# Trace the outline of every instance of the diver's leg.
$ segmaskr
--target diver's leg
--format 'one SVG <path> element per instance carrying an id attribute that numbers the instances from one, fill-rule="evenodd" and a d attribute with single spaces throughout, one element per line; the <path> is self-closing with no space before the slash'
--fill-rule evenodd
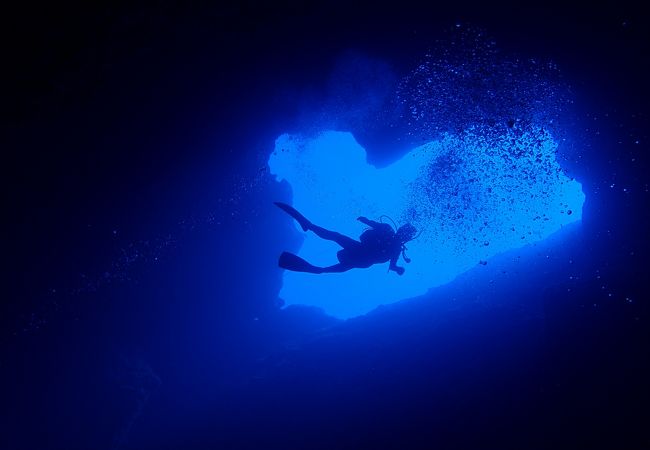
<path id="1" fill-rule="evenodd" d="M 287 204 L 280 202 L 274 202 L 274 204 L 283 210 L 294 218 L 300 225 L 305 232 L 310 229 L 312 225 L 310 221 L 307 219 L 293 207 Z"/>
<path id="2" fill-rule="evenodd" d="M 311 224 L 310 229 L 312 231 L 318 236 L 323 239 L 334 241 L 342 247 L 347 248 L 352 248 L 361 245 L 359 242 L 351 238 L 337 232 L 332 231 L 313 224 Z"/>
<path id="3" fill-rule="evenodd" d="M 347 271 L 355 267 L 352 266 L 347 264 L 340 263 L 338 264 L 326 267 L 319 269 L 322 271 L 319 273 L 339 273 Z"/>
<path id="4" fill-rule="evenodd" d="M 313 224 L 294 208 L 284 203 L 278 202 L 274 202 L 276 206 L 282 209 L 294 218 L 300 224 L 304 231 L 312 230 L 316 235 L 323 239 L 330 240 L 335 242 L 344 248 L 348 248 L 360 245 L 358 241 L 336 232 L 328 230 L 319 226 Z"/>
<path id="5" fill-rule="evenodd" d="M 281 268 L 292 271 L 299 272 L 315 273 L 316 274 L 322 273 L 323 268 L 312 265 L 308 262 L 302 258 L 292 253 L 288 252 L 282 252 L 279 258 L 278 265 Z"/>

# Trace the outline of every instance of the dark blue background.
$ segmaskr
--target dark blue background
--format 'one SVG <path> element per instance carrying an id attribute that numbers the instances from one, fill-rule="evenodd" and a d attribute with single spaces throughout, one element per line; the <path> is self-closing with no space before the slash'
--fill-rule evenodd
<path id="1" fill-rule="evenodd" d="M 252 2 L 194 8 L 170 2 L 156 4 L 30 5 L 7 12 L 3 21 L 3 174 L 4 210 L 0 440 L 3 448 L 409 448 L 438 446 L 442 448 L 645 448 L 650 445 L 648 430 L 648 139 L 648 16 L 622 2 L 587 9 L 562 5 L 412 5 L 402 2 L 391 7 L 357 3 L 256 5 Z M 304 104 L 326 99 L 329 73 L 340 55 L 350 48 L 391 62 L 398 73 L 412 68 L 443 30 L 460 22 L 483 26 L 505 51 L 555 59 L 575 91 L 581 160 L 567 162 L 587 194 L 583 226 L 538 250 L 550 260 L 535 259 L 506 275 L 470 273 L 419 301 L 406 302 L 342 324 L 316 311 L 276 307 L 281 273 L 274 268 L 279 251 L 298 242 L 295 234 L 270 203 L 290 194 L 261 176 L 263 188 L 241 189 L 241 183 L 264 166 L 258 155 L 272 148 L 275 137 L 295 124 Z M 96 278 L 119 257 L 121 248 L 172 233 L 175 242 L 155 264 L 148 261 L 129 266 L 129 280 L 97 283 L 97 291 L 77 290 L 82 272 Z M 389 151 L 370 136 L 360 137 L 372 155 Z M 200 218 L 211 212 L 219 217 L 219 227 Z M 197 227 L 187 226 L 188 218 L 197 216 Z"/>

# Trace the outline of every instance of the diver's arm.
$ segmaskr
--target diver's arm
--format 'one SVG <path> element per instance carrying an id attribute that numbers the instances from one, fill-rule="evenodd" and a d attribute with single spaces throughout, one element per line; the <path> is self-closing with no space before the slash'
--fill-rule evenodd
<path id="1" fill-rule="evenodd" d="M 404 245 L 402 245 L 401 254 L 402 257 L 406 263 L 410 263 L 411 261 L 411 259 L 407 257 L 406 252 L 405 254 L 406 248 Z"/>
<path id="2" fill-rule="evenodd" d="M 399 275 L 403 275 L 404 271 L 405 271 L 404 267 L 397 266 L 397 261 L 399 257 L 399 253 L 393 257 L 390 261 L 389 271 L 390 270 L 394 271 Z"/>
<path id="3" fill-rule="evenodd" d="M 371 220 L 363 216 L 361 216 L 357 218 L 357 220 L 373 228 L 377 228 L 384 224 Z"/>

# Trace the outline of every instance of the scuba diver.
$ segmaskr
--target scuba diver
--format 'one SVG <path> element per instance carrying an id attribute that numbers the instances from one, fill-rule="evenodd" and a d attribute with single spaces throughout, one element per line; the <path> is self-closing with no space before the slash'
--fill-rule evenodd
<path id="1" fill-rule="evenodd" d="M 304 231 L 312 231 L 320 238 L 333 241 L 340 245 L 343 249 L 337 252 L 338 264 L 326 267 L 318 267 L 313 265 L 296 255 L 288 252 L 283 252 L 279 258 L 279 267 L 292 271 L 313 273 L 315 274 L 344 272 L 354 268 L 365 268 L 390 261 L 389 270 L 395 271 L 398 275 L 402 275 L 406 269 L 397 265 L 400 253 L 406 263 L 411 261 L 406 255 L 405 243 L 416 238 L 416 228 L 407 223 L 395 231 L 389 224 L 370 220 L 365 217 L 358 217 L 357 220 L 371 227 L 362 233 L 359 241 L 336 232 L 325 229 L 312 223 L 294 208 L 284 203 L 273 202 L 279 207 L 295 219 L 300 225 Z"/>

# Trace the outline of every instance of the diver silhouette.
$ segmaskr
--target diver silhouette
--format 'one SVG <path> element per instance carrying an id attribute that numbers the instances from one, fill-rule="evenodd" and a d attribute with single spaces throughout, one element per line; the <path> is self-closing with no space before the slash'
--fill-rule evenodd
<path id="1" fill-rule="evenodd" d="M 389 270 L 395 271 L 398 275 L 402 275 L 406 269 L 397 265 L 400 253 L 406 263 L 411 261 L 405 254 L 405 243 L 415 238 L 416 230 L 411 224 L 405 224 L 396 231 L 388 224 L 370 220 L 365 217 L 360 217 L 356 219 L 372 228 L 363 232 L 358 241 L 342 234 L 317 226 L 308 220 L 294 208 L 284 203 L 273 202 L 279 207 L 295 219 L 300 225 L 304 231 L 312 231 L 320 238 L 333 241 L 343 248 L 337 252 L 338 264 L 326 267 L 318 267 L 313 265 L 296 255 L 288 252 L 283 252 L 279 258 L 279 267 L 292 271 L 313 273 L 315 274 L 344 272 L 354 268 L 365 268 L 390 261 Z"/>

